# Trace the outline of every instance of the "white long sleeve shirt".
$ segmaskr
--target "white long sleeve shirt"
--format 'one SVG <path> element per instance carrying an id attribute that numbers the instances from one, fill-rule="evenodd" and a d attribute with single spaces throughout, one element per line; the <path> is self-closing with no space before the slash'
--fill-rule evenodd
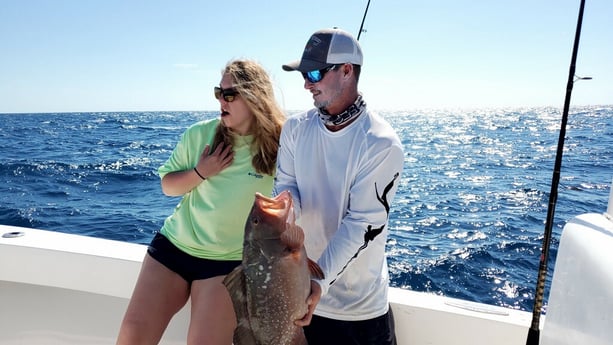
<path id="1" fill-rule="evenodd" d="M 297 223 L 304 229 L 306 250 L 310 258 L 318 262 L 324 273 L 326 279 L 319 281 L 322 288 L 322 297 L 316 308 L 315 315 L 342 320 L 365 320 L 386 314 L 389 305 L 387 295 L 389 281 L 385 249 L 388 233 L 388 222 L 389 208 L 397 191 L 404 160 L 404 155 L 399 137 L 388 123 L 378 115 L 365 110 L 354 122 L 336 133 L 328 130 L 319 118 L 316 108 L 288 119 L 281 133 L 277 172 L 273 194 L 277 194 L 284 190 L 289 190 L 294 198 Z"/>

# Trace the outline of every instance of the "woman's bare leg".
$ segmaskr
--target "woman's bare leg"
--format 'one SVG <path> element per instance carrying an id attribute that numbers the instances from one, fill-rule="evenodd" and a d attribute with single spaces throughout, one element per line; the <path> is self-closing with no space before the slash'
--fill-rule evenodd
<path id="1" fill-rule="evenodd" d="M 222 282 L 225 276 L 220 276 L 202 280 L 197 280 L 193 282 L 191 292 L 191 318 L 188 336 L 188 344 L 192 345 L 201 344 L 228 345 L 232 344 L 233 333 L 236 326 L 236 319 L 231 299 L 228 292 Z"/>
<path id="2" fill-rule="evenodd" d="M 171 319 L 185 304 L 189 296 L 189 287 L 187 282 L 181 277 L 154 259 L 146 253 L 138 279 L 122 323 L 116 345 L 157 345 Z"/>

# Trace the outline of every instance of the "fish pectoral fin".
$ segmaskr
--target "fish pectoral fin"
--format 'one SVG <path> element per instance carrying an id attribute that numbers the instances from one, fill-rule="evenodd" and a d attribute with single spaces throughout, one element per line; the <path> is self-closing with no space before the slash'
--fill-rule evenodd
<path id="1" fill-rule="evenodd" d="M 320 266 L 314 261 L 309 258 L 308 259 L 308 267 L 312 278 L 323 279 L 325 279 L 324 274 Z"/>
<path id="2" fill-rule="evenodd" d="M 297 225 L 293 224 L 288 226 L 288 228 L 281 234 L 280 239 L 282 243 L 286 246 L 291 249 L 296 250 L 300 249 L 303 245 L 305 236 L 304 237 L 304 232 L 302 228 Z"/>

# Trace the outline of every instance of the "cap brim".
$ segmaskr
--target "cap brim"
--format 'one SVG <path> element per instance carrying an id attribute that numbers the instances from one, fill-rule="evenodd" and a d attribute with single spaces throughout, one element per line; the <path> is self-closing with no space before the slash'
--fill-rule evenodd
<path id="1" fill-rule="evenodd" d="M 331 64 L 319 62 L 320 61 L 314 61 L 305 59 L 301 59 L 303 60 L 294 61 L 288 64 L 282 65 L 283 70 L 288 71 L 299 71 L 305 73 L 310 71 L 319 70 L 323 69 L 331 65 Z"/>
<path id="2" fill-rule="evenodd" d="M 282 65 L 283 70 L 288 71 L 293 71 L 297 70 L 298 67 L 300 62 L 299 60 L 286 64 Z"/>

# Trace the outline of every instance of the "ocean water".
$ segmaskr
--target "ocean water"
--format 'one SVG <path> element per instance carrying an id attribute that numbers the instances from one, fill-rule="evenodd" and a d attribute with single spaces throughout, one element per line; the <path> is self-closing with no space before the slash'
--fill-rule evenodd
<path id="1" fill-rule="evenodd" d="M 405 168 L 390 216 L 390 236 L 388 240 L 388 258 L 393 286 L 529 311 L 532 307 L 562 112 L 560 108 L 510 108 L 504 109 L 446 110 L 413 110 L 380 113 L 397 129 L 405 148 Z M 90 113 L 0 114 L 0 223 L 147 244 L 180 199 L 162 195 L 156 170 L 168 157 L 184 129 L 198 120 L 217 116 L 216 112 L 130 112 Z M 553 233 L 546 292 L 549 288 L 560 234 L 564 223 L 573 216 L 587 212 L 605 212 L 613 173 L 613 106 L 587 106 L 570 108 Z"/>

